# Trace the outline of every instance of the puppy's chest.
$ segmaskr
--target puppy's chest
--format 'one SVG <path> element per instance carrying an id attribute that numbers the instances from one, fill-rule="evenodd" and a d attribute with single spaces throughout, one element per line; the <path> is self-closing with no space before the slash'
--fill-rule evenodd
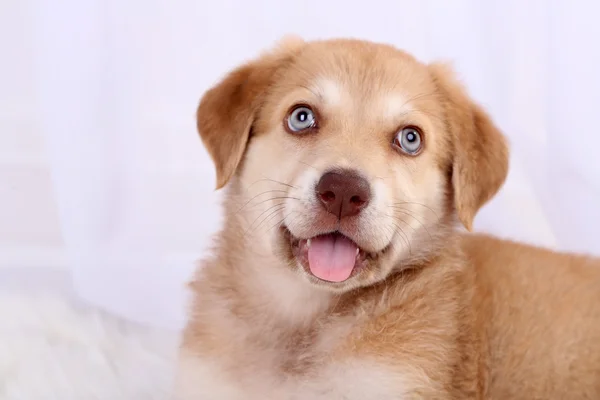
<path id="1" fill-rule="evenodd" d="M 222 357 L 215 356 L 219 352 L 211 351 L 209 356 L 184 354 L 181 359 L 179 383 L 179 400 L 212 399 L 233 400 L 244 399 L 319 400 L 332 399 L 359 400 L 370 398 L 385 400 L 408 398 L 411 384 L 403 369 L 386 363 L 383 359 L 372 358 L 342 351 L 350 327 L 340 324 L 320 333 L 311 330 L 296 332 L 290 335 L 282 335 L 268 343 L 256 338 L 237 339 L 237 343 L 222 349 Z M 270 332 L 269 337 L 277 336 Z"/>

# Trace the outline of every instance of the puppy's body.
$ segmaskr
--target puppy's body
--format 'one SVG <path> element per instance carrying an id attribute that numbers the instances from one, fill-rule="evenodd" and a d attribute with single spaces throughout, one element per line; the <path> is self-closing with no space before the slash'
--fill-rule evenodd
<path id="1" fill-rule="evenodd" d="M 472 102 L 443 66 L 423 64 L 389 46 L 344 40 L 309 43 L 296 41 L 235 70 L 205 95 L 198 110 L 198 126 L 203 140 L 216 165 L 218 186 L 228 185 L 225 203 L 225 224 L 210 258 L 204 261 L 192 285 L 194 301 L 183 341 L 177 388 L 177 399 L 316 399 L 571 399 L 600 398 L 599 354 L 600 310 L 600 262 L 591 259 L 555 253 L 482 236 L 459 234 L 454 227 L 459 219 L 468 229 L 478 209 L 496 193 L 506 177 L 508 156 L 505 140 L 482 109 Z"/>
<path id="2" fill-rule="evenodd" d="M 328 295 L 302 285 L 293 274 L 270 269 L 235 244 L 237 240 L 226 241 L 214 259 L 203 267 L 193 285 L 196 296 L 193 317 L 183 340 L 181 393 L 193 394 L 183 399 L 362 399 L 366 398 L 389 399 L 435 398 L 446 399 L 596 399 L 600 394 L 600 265 L 596 259 L 559 253 L 484 236 L 467 234 L 459 237 L 456 246 L 464 253 L 449 251 L 424 268 L 350 294 Z M 254 274 L 238 270 L 235 265 L 269 272 L 249 279 Z M 230 255 L 235 254 L 257 264 L 241 263 Z M 235 233 L 223 237 L 240 239 Z"/>
<path id="3" fill-rule="evenodd" d="M 485 236 L 469 235 L 462 239 L 463 247 L 477 278 L 476 292 L 473 310 L 482 324 L 481 338 L 487 349 L 485 354 L 486 398 L 495 399 L 593 399 L 600 398 L 600 260 L 589 257 L 560 253 Z"/>

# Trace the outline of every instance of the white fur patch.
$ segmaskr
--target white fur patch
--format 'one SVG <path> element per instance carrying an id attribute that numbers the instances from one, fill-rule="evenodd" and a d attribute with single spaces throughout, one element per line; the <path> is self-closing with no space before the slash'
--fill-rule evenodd
<path id="1" fill-rule="evenodd" d="M 296 324 L 301 324 L 305 321 L 313 317 L 318 312 L 329 306 L 330 293 L 316 289 L 315 287 L 307 283 L 302 277 L 288 269 L 278 265 L 267 270 L 263 267 L 263 273 L 256 276 L 256 291 L 266 298 L 266 302 L 273 306 L 268 310 L 276 313 L 278 317 Z"/>
<path id="2" fill-rule="evenodd" d="M 387 120 L 392 120 L 396 119 L 400 115 L 405 114 L 412 110 L 412 108 L 406 97 L 398 94 L 391 94 L 381 98 L 381 102 L 378 106 L 382 113 L 383 118 Z"/>
<path id="3" fill-rule="evenodd" d="M 390 216 L 393 212 L 389 207 L 391 197 L 389 187 L 381 180 L 375 179 L 371 181 L 371 188 L 373 195 L 370 203 L 363 211 L 360 216 L 361 229 L 360 233 L 362 241 L 370 243 L 373 251 L 378 251 L 387 246 L 393 238 L 393 234 L 395 227 Z"/>
<path id="4" fill-rule="evenodd" d="M 266 399 L 289 400 L 358 400 L 370 399 L 385 400 L 401 400 L 409 398 L 410 391 L 414 389 L 408 380 L 408 376 L 369 360 L 352 360 L 328 365 L 313 374 L 313 378 L 284 379 L 278 374 L 267 371 L 248 368 L 248 375 L 236 380 L 229 379 L 223 375 L 218 362 L 196 358 L 186 354 L 180 361 L 175 400 L 262 400 Z"/>
<path id="5" fill-rule="evenodd" d="M 312 88 L 313 92 L 317 93 L 323 100 L 327 104 L 331 106 L 339 106 L 344 102 L 344 98 L 348 98 L 347 94 L 344 91 L 340 84 L 334 80 L 326 78 L 317 79 Z"/>
<path id="6" fill-rule="evenodd" d="M 402 400 L 406 398 L 409 387 L 403 374 L 393 373 L 391 369 L 370 360 L 360 360 L 356 359 L 342 364 L 331 365 L 324 372 L 322 378 L 314 383 L 314 387 L 308 389 L 304 395 L 303 399 L 327 400 L 332 399 L 357 400 L 369 399 L 388 400 Z M 326 388 L 330 388 L 328 392 Z"/>
<path id="7" fill-rule="evenodd" d="M 173 400 L 198 400 L 202 399 L 209 400 L 225 400 L 250 399 L 244 391 L 245 389 L 237 383 L 233 382 L 223 375 L 219 366 L 213 362 L 194 357 L 186 354 L 182 354 L 179 359 L 177 376 L 175 384 Z"/>
<path id="8" fill-rule="evenodd" d="M 285 223 L 289 230 L 296 235 L 304 235 L 311 231 L 312 219 L 311 208 L 317 205 L 314 190 L 316 184 L 323 173 L 315 168 L 305 168 L 298 178 L 293 182 L 294 188 L 290 189 L 289 197 L 286 201 L 284 213 L 285 213 Z M 300 216 L 305 215 L 305 217 Z"/>

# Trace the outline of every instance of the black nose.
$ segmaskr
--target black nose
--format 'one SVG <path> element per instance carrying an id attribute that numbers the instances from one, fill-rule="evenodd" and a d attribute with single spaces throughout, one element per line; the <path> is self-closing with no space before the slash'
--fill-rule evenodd
<path id="1" fill-rule="evenodd" d="M 356 215 L 369 204 L 371 193 L 369 184 L 367 180 L 354 171 L 348 170 L 339 170 L 325 173 L 320 179 L 316 187 L 316 195 L 326 210 L 330 213 L 336 215 L 339 219 Z"/>

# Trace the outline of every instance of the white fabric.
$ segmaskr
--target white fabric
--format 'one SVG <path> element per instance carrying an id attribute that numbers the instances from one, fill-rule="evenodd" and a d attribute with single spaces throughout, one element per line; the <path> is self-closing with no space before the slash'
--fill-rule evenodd
<path id="1" fill-rule="evenodd" d="M 512 145 L 512 170 L 502 194 L 483 210 L 476 222 L 478 229 L 563 249 L 600 253 L 600 166 L 597 116 L 600 103 L 600 26 L 597 22 L 600 6 L 597 1 L 529 0 L 380 1 L 285 1 L 109 0 L 4 0 L 0 14 L 1 32 L 12 53 L 20 64 L 12 69 L 30 88 L 26 102 L 46 140 L 59 215 L 75 286 L 82 298 L 131 319 L 163 326 L 180 327 L 183 314 L 183 286 L 197 257 L 201 255 L 219 221 L 212 166 L 195 132 L 194 111 L 201 93 L 233 66 L 253 56 L 286 33 L 298 33 L 307 39 L 349 36 L 391 43 L 412 52 L 424 60 L 451 59 L 475 98 L 486 106 L 509 137 Z M 13 75 L 0 77 L 2 105 L 20 94 Z"/>
<path id="2" fill-rule="evenodd" d="M 72 296 L 66 281 L 70 279 L 65 271 L 51 272 L 38 269 L 36 282 L 31 282 L 25 271 L 13 270 L 0 270 L 0 369 L 0 400 L 162 400 L 171 399 L 178 344 L 178 334 L 171 330 L 153 329 L 120 319 L 83 304 Z"/>

